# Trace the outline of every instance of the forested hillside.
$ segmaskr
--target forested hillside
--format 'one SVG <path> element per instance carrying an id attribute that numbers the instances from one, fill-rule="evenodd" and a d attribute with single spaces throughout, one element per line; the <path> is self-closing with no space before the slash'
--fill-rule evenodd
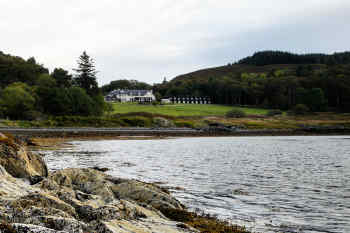
<path id="1" fill-rule="evenodd" d="M 26 60 L 20 57 L 6 54 L 0 51 L 0 117 L 3 118 L 32 120 L 47 118 L 48 116 L 77 115 L 89 116 L 90 115 L 101 115 L 105 106 L 103 97 L 98 90 L 93 62 L 89 56 L 84 52 L 79 59 L 78 68 L 74 77 L 67 71 L 61 68 L 57 68 L 51 73 L 42 65 L 37 63 L 33 57 Z"/>
<path id="2" fill-rule="evenodd" d="M 210 96 L 215 104 L 240 105 L 250 105 L 284 109 L 289 109 L 298 104 L 303 104 L 309 107 L 313 111 L 324 111 L 329 110 L 350 111 L 350 52 L 336 53 L 332 55 L 318 54 L 298 55 L 284 52 L 274 51 L 267 51 L 265 52 L 259 52 L 250 57 L 245 58 L 234 64 L 229 64 L 225 66 L 201 70 L 187 74 L 179 76 L 169 82 L 165 82 L 154 86 L 154 91 L 159 93 L 163 96 Z"/>
<path id="3" fill-rule="evenodd" d="M 259 66 L 275 64 L 325 64 L 329 65 L 344 64 L 350 64 L 350 52 L 335 53 L 331 55 L 323 54 L 306 54 L 300 55 L 287 52 L 277 51 L 264 51 L 262 52 L 258 52 L 251 56 L 243 59 L 238 62 L 238 64 L 256 65 Z"/>
<path id="4" fill-rule="evenodd" d="M 47 74 L 50 72 L 44 67 L 36 63 L 35 58 L 29 58 L 27 61 L 22 58 L 17 56 L 12 56 L 4 53 L 0 51 L 0 87 L 3 88 L 12 83 L 16 82 L 20 82 L 25 83 L 29 85 L 34 85 L 38 79 L 41 74 Z"/>

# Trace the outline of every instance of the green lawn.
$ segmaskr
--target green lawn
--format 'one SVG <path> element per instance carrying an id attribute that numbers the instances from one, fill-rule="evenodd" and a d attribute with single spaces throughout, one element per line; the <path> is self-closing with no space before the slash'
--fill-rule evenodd
<path id="1" fill-rule="evenodd" d="M 265 114 L 269 111 L 265 109 L 247 108 L 243 108 L 235 107 L 220 105 L 207 105 L 185 104 L 163 105 L 154 106 L 152 105 L 142 105 L 134 103 L 113 103 L 114 111 L 113 113 L 119 113 L 142 112 L 146 112 L 156 114 L 160 114 L 172 116 L 222 116 L 226 114 L 230 110 L 234 108 L 243 110 L 247 114 L 261 115 Z"/>

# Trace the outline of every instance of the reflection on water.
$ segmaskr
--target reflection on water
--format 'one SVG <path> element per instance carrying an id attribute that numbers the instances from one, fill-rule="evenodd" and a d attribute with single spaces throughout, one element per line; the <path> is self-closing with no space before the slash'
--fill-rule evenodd
<path id="1" fill-rule="evenodd" d="M 51 170 L 72 167 L 91 167 L 96 166 L 109 168 L 111 175 L 122 177 L 139 179 L 149 182 L 158 182 L 169 187 L 175 196 L 192 209 L 200 209 L 239 224 L 245 225 L 253 231 L 268 232 L 350 232 L 350 144 L 349 137 L 323 137 L 237 137 L 215 138 L 187 138 L 160 140 L 83 141 L 74 142 L 74 147 L 47 153 L 46 159 Z"/>

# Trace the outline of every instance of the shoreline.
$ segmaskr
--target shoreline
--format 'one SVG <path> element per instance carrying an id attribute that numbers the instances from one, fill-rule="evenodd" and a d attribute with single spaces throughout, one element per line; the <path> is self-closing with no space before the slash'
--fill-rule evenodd
<path id="1" fill-rule="evenodd" d="M 211 131 L 207 131 L 191 129 L 161 129 L 139 128 L 125 128 L 121 129 L 105 128 L 24 128 L 0 128 L 0 133 L 8 135 L 13 135 L 26 141 L 28 145 L 35 151 L 39 148 L 47 150 L 53 150 L 64 147 L 70 147 L 72 141 L 107 140 L 157 140 L 177 138 L 224 137 L 261 137 L 272 136 L 276 137 L 281 136 L 346 136 L 350 135 L 350 129 L 340 129 L 338 128 L 318 130 L 313 129 L 293 130 L 239 130 L 231 132 L 226 132 L 215 130 Z"/>
<path id="2" fill-rule="evenodd" d="M 244 136 L 316 136 L 339 135 L 350 135 L 350 128 L 335 128 L 315 128 L 293 129 L 254 129 L 248 130 L 239 129 L 230 131 L 220 128 L 207 129 L 205 130 L 201 129 L 179 128 L 145 128 L 0 128 L 0 132 L 7 134 L 11 134 L 24 137 L 43 138 L 70 138 L 74 139 L 78 138 L 85 139 L 91 138 L 100 139 L 119 139 L 123 140 L 134 139 L 144 140 L 151 139 L 161 139 L 171 137 L 216 137 L 231 136 L 235 137 Z"/>

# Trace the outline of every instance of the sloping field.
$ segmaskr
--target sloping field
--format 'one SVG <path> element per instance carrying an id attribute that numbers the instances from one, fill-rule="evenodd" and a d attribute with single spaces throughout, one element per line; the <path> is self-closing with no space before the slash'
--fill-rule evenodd
<path id="1" fill-rule="evenodd" d="M 162 105 L 155 105 L 157 106 L 149 105 L 143 105 L 132 103 L 113 103 L 114 110 L 114 114 L 118 113 L 143 112 L 173 116 L 177 117 L 180 116 L 223 116 L 229 111 L 233 109 L 241 109 L 247 114 L 261 115 L 266 114 L 268 110 L 264 109 L 248 108 L 242 108 L 229 106 L 219 105 L 208 105 L 186 104 Z"/>

